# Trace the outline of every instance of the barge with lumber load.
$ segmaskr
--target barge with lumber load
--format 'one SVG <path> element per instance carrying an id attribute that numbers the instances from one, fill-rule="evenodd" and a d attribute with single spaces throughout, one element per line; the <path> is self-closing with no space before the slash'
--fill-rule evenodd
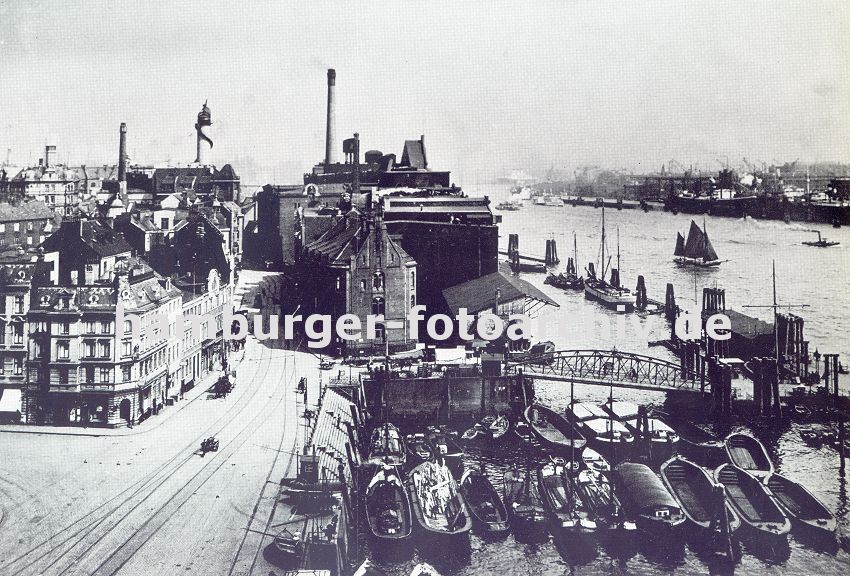
<path id="1" fill-rule="evenodd" d="M 410 472 L 406 484 L 414 515 L 422 529 L 431 536 L 448 538 L 462 536 L 468 533 L 472 526 L 472 519 L 464 499 L 448 467 L 440 462 L 428 461 L 418 465 Z"/>

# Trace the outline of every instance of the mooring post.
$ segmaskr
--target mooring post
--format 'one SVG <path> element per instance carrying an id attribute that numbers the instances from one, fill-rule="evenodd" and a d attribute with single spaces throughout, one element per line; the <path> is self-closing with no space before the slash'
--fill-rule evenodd
<path id="1" fill-rule="evenodd" d="M 778 369 L 775 365 L 772 371 L 771 381 L 772 389 L 772 396 L 773 404 L 771 414 L 781 419 L 782 414 L 779 387 L 779 376 Z M 773 362 L 778 362 L 778 359 L 774 359 Z"/>

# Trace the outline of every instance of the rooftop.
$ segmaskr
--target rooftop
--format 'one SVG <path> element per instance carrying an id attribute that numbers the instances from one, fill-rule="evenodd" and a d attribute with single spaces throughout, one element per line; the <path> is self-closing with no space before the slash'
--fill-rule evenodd
<path id="1" fill-rule="evenodd" d="M 512 302 L 517 300 L 524 299 L 526 303 L 526 308 L 536 309 L 545 305 L 560 307 L 557 303 L 540 290 L 521 278 L 501 270 L 448 288 L 441 292 L 451 310 L 456 316 L 460 308 L 465 308 L 470 315 L 494 308 L 497 289 L 500 303 Z"/>

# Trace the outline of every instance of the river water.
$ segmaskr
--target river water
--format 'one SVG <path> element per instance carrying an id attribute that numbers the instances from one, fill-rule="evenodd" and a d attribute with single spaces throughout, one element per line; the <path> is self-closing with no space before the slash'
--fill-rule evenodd
<path id="1" fill-rule="evenodd" d="M 672 255 L 677 231 L 686 234 L 692 216 L 650 211 L 605 209 L 608 248 L 615 256 L 619 231 L 621 282 L 633 289 L 639 274 L 645 277 L 649 297 L 663 302 L 667 282 L 673 283 L 679 306 L 698 311 L 704 285 L 725 288 L 728 307 L 772 322 L 772 308 L 745 308 L 773 303 L 772 265 L 775 261 L 778 303 L 808 306 L 785 309 L 805 318 L 805 338 L 810 340 L 810 352 L 839 353 L 844 364 L 850 364 L 850 290 L 850 229 L 816 224 L 706 217 L 707 231 L 719 256 L 726 261 L 718 269 L 696 271 L 673 264 Z M 393 575 L 409 574 L 410 567 L 418 561 L 428 561 L 447 575 L 479 576 L 487 574 L 774 574 L 850 574 L 850 544 L 844 533 L 850 534 L 846 477 L 839 469 L 839 458 L 833 447 L 810 448 L 800 440 L 798 423 L 778 427 L 749 427 L 766 443 L 778 471 L 805 485 L 839 516 L 839 549 L 817 550 L 791 537 L 789 550 L 775 555 L 743 546 L 740 562 L 730 566 L 693 551 L 690 545 L 669 549 L 647 542 L 598 541 L 596 549 L 577 552 L 553 541 L 540 545 L 522 544 L 512 536 L 493 543 L 471 535 L 469 548 L 451 550 L 417 547 L 391 560 L 373 549 L 370 555 L 381 559 L 380 565 Z M 543 290 L 560 305 L 545 312 L 545 337 L 554 341 L 557 349 L 615 349 L 674 359 L 663 347 L 648 347 L 649 341 L 668 337 L 669 328 L 661 315 L 638 318 L 640 329 L 633 327 L 630 318 L 616 331 L 616 315 L 585 299 L 582 292 L 567 293 L 543 284 L 544 275 L 527 274 L 522 277 Z M 520 253 L 543 257 L 546 239 L 556 239 L 562 269 L 573 252 L 573 232 L 577 237 L 579 270 L 599 258 L 601 210 L 589 207 L 552 207 L 527 204 L 519 211 L 501 212 L 500 249 L 505 250 L 509 233 L 520 234 Z M 517 462 L 528 464 L 528 451 L 518 442 L 490 454 L 469 453 L 467 465 L 484 466 L 495 486 L 500 487 L 502 472 Z M 563 409 L 569 402 L 569 389 L 562 384 L 537 382 L 537 395 L 543 402 Z M 637 391 L 614 391 L 615 398 L 655 405 L 662 404 L 664 395 Z M 489 195 L 493 206 L 510 195 L 507 186 L 468 187 L 469 195 Z M 576 399 L 604 401 L 607 389 L 576 385 Z M 815 238 L 814 229 L 841 245 L 825 249 L 803 246 L 801 241 Z M 848 391 L 848 377 L 842 376 L 841 390 Z"/>

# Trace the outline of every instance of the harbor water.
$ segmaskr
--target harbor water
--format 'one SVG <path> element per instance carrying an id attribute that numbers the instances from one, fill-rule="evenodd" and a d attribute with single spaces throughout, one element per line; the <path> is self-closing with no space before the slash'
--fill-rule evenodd
<path id="1" fill-rule="evenodd" d="M 714 286 L 726 289 L 726 306 L 771 322 L 773 310 L 767 306 L 773 303 L 772 264 L 775 260 L 777 301 L 782 305 L 798 305 L 781 310 L 805 317 L 805 338 L 810 341 L 810 352 L 838 353 L 844 366 L 850 365 L 850 295 L 845 282 L 850 273 L 850 230 L 827 225 L 706 217 L 705 225 L 712 243 L 724 263 L 718 268 L 696 270 L 675 265 L 672 256 L 677 232 L 686 233 L 692 216 L 651 211 L 605 209 L 608 249 L 616 262 L 617 236 L 619 231 L 621 282 L 634 290 L 638 275 L 644 275 L 649 297 L 663 302 L 667 282 L 673 283 L 679 307 L 699 310 L 703 287 Z M 494 574 L 546 575 L 551 574 L 791 574 L 847 574 L 850 569 L 850 524 L 846 477 L 839 469 L 839 457 L 832 447 L 811 448 L 801 441 L 798 423 L 770 426 L 740 424 L 761 438 L 767 447 L 779 472 L 807 487 L 838 516 L 839 542 L 837 549 L 815 549 L 791 536 L 789 550 L 777 553 L 742 546 L 741 560 L 734 564 L 720 562 L 691 544 L 665 546 L 640 539 L 634 542 L 599 539 L 593 549 L 578 550 L 566 543 L 551 539 L 545 544 L 523 544 L 513 537 L 488 542 L 473 533 L 468 544 L 455 549 L 415 542 L 411 550 L 396 552 L 371 550 L 364 533 L 361 549 L 391 575 L 408 575 L 414 563 L 428 561 L 446 575 L 479 576 Z M 567 292 L 544 285 L 544 274 L 522 275 L 560 304 L 556 310 L 547 312 L 550 338 L 558 349 L 613 349 L 675 359 L 664 347 L 650 347 L 647 342 L 669 337 L 669 327 L 660 314 L 638 318 L 642 330 L 633 329 L 629 318 L 616 332 L 616 315 L 585 299 L 582 292 Z M 562 272 L 573 251 L 573 232 L 577 236 L 579 272 L 599 258 L 601 210 L 595 208 L 540 206 L 528 202 L 521 210 L 501 212 L 500 249 L 506 250 L 508 233 L 520 235 L 520 253 L 543 258 L 546 239 L 556 239 Z M 493 484 L 501 490 L 503 472 L 516 464 L 534 469 L 534 457 L 518 439 L 494 450 L 467 454 L 467 466 L 484 467 Z M 568 384 L 536 382 L 538 399 L 561 410 L 571 401 Z M 613 398 L 660 406 L 665 396 L 650 392 L 613 390 Z M 466 189 L 470 195 L 489 195 L 493 205 L 509 197 L 509 188 L 489 185 Z M 611 391 L 606 388 L 575 385 L 576 400 L 605 401 Z M 824 236 L 842 243 L 828 249 L 801 245 L 817 236 L 810 230 L 820 230 Z M 848 394 L 848 377 L 842 375 L 841 389 Z M 692 217 L 702 226 L 703 216 Z"/>

